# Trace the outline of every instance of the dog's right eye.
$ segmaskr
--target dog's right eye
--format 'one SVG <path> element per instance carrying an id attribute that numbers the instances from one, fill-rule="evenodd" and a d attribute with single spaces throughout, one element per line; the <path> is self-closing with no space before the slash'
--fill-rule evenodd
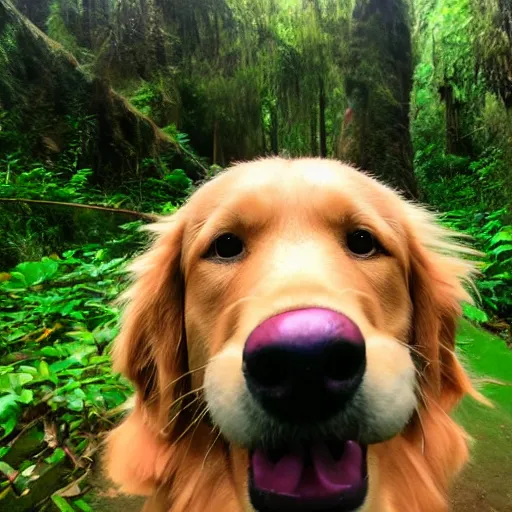
<path id="1" fill-rule="evenodd" d="M 244 245 L 241 239 L 235 235 L 230 233 L 222 235 L 215 239 L 205 257 L 227 260 L 235 258 L 244 252 Z"/>

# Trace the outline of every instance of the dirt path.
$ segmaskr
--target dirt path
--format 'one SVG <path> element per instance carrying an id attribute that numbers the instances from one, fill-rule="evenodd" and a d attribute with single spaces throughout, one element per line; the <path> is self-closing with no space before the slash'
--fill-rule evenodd
<path id="1" fill-rule="evenodd" d="M 493 384 L 486 384 L 481 391 L 495 403 L 495 409 L 490 409 L 468 399 L 461 406 L 455 415 L 475 441 L 472 453 L 472 460 L 452 490 L 452 512 L 512 512 L 512 385 L 504 386 Z M 461 327 L 459 338 L 459 348 L 467 366 L 473 373 L 475 377 L 487 377 L 504 381 L 512 382 L 512 354 L 503 341 L 464 322 Z M 100 491 L 90 500 L 95 512 L 140 512 L 143 503 L 142 499 L 125 497 L 109 497 L 104 491 Z M 104 487 L 100 481 L 98 487 Z"/>
<path id="2" fill-rule="evenodd" d="M 469 369 L 473 371 L 474 377 L 491 377 L 510 385 L 486 384 L 482 389 L 483 393 L 494 402 L 495 407 L 491 409 L 482 406 L 467 399 L 456 413 L 456 417 L 464 426 L 475 441 L 472 452 L 472 461 L 454 487 L 452 504 L 454 512 L 512 512 L 512 384 L 512 354 L 503 341 L 475 328 L 464 322 L 459 335 L 459 347 Z"/>
<path id="3" fill-rule="evenodd" d="M 452 509 L 456 512 L 512 512 L 512 446 L 512 417 L 501 409 L 482 411 L 482 407 L 474 404 L 466 403 L 458 415 L 468 431 L 475 440 L 471 462 L 453 489 Z"/>

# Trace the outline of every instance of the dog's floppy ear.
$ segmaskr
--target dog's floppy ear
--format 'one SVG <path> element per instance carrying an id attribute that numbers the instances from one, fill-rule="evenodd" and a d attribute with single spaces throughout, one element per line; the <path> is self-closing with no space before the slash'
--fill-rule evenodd
<path id="1" fill-rule="evenodd" d="M 114 369 L 132 381 L 136 387 L 135 406 L 123 423 L 109 434 L 107 441 L 106 470 L 112 480 L 121 485 L 126 492 L 149 495 L 158 477 L 158 466 L 165 466 L 166 437 L 172 433 L 170 428 L 165 434 L 161 433 L 169 419 L 170 407 L 183 392 L 187 384 L 182 376 L 186 373 L 187 357 L 183 321 L 183 281 L 181 271 L 181 250 L 184 227 L 184 208 L 172 216 L 164 219 L 148 228 L 157 235 L 149 251 L 135 260 L 131 267 L 135 280 L 123 297 L 126 304 L 121 323 L 121 331 L 114 344 L 113 355 Z M 176 420 L 171 427 L 178 425 Z"/>
<path id="2" fill-rule="evenodd" d="M 466 394 L 478 395 L 474 390 L 470 380 L 460 364 L 455 354 L 455 341 L 457 324 L 462 314 L 461 302 L 471 303 L 472 299 L 466 288 L 472 286 L 472 279 L 476 273 L 476 264 L 467 257 L 480 255 L 479 253 L 459 243 L 454 232 L 441 227 L 435 221 L 433 215 L 415 206 L 410 208 L 408 217 L 412 228 L 409 242 L 410 266 L 410 290 L 413 306 L 412 338 L 411 343 L 422 359 L 418 361 L 421 378 L 422 391 L 432 399 L 447 413 Z"/>
<path id="3" fill-rule="evenodd" d="M 472 300 L 466 289 L 467 285 L 471 286 L 476 267 L 474 262 L 468 260 L 468 256 L 479 254 L 458 243 L 454 234 L 438 225 L 431 214 L 416 206 L 407 203 L 405 207 L 409 236 L 408 249 L 410 257 L 409 280 L 410 294 L 413 306 L 412 331 L 410 336 L 411 352 L 416 360 L 418 372 L 418 410 L 407 430 L 388 444 L 395 455 L 387 475 L 391 487 L 396 486 L 402 490 L 394 504 L 398 510 L 445 511 L 447 507 L 446 493 L 452 479 L 464 465 L 468 457 L 468 437 L 450 416 L 450 411 L 466 394 L 485 401 L 473 387 L 472 383 L 456 356 L 455 349 L 456 326 L 461 315 L 461 302 Z"/>
<path id="4" fill-rule="evenodd" d="M 410 257 L 409 286 L 413 310 L 410 338 L 411 352 L 416 361 L 418 373 L 418 405 L 416 413 L 407 429 L 400 435 L 378 447 L 383 463 L 381 484 L 392 491 L 391 501 L 394 510 L 427 511 L 448 512 L 447 492 L 453 477 L 460 471 L 468 457 L 468 437 L 449 415 L 452 409 L 467 393 L 481 400 L 455 353 L 455 337 L 457 323 L 461 315 L 461 301 L 472 301 L 464 285 L 470 285 L 476 266 L 466 258 L 477 253 L 457 243 L 454 234 L 438 225 L 433 215 L 413 204 L 403 202 L 408 240 L 408 252 Z"/>
<path id="5" fill-rule="evenodd" d="M 156 235 L 150 250 L 135 260 L 130 268 L 135 278 L 133 283 L 122 298 L 126 304 L 121 323 L 121 331 L 114 344 L 113 355 L 114 369 L 129 378 L 136 386 L 139 399 L 152 412 L 157 412 L 161 402 L 171 400 L 179 389 L 180 381 L 175 386 L 169 384 L 186 370 L 186 346 L 183 329 L 184 286 L 181 270 L 181 251 L 184 223 L 184 210 L 149 227 Z"/>

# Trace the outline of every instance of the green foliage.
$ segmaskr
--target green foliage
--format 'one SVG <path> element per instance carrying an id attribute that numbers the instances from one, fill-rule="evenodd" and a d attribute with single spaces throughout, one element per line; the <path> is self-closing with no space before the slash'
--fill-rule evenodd
<path id="1" fill-rule="evenodd" d="M 49 15 L 47 21 L 47 32 L 50 37 L 59 43 L 62 44 L 65 49 L 81 60 L 89 58 L 89 60 L 91 56 L 87 49 L 79 45 L 75 36 L 70 31 L 67 26 L 62 14 L 62 8 L 61 4 L 58 0 L 51 2 L 49 10 Z"/>
<path id="2" fill-rule="evenodd" d="M 112 304 L 126 284 L 124 268 L 127 257 L 126 249 L 141 223 L 122 225 L 124 235 L 103 244 L 91 244 L 37 261 L 20 263 L 8 273 L 0 274 L 0 438 L 4 447 L 0 453 L 0 485 L 4 488 L 12 484 L 18 494 L 32 488 L 34 481 L 15 472 L 44 463 L 53 467 L 66 460 L 71 465 L 60 478 L 60 487 L 82 475 L 97 447 L 95 435 L 109 427 L 115 419 L 114 413 L 132 391 L 127 382 L 111 372 L 109 348 L 118 331 L 118 308 Z M 27 449 L 18 442 L 27 424 L 35 429 L 37 451 Z M 68 501 L 54 494 L 53 502 L 64 510 Z M 2 474 L 8 479 L 3 483 Z M 116 257 L 119 252 L 126 254 Z"/>
<path id="3" fill-rule="evenodd" d="M 436 145 L 429 145 L 425 149 L 416 151 L 416 171 L 426 193 L 426 199 L 440 210 L 446 212 L 443 216 L 444 222 L 452 228 L 465 232 L 472 237 L 477 248 L 485 254 L 485 261 L 481 270 L 483 274 L 476 284 L 481 295 L 482 305 L 487 313 L 512 321 L 512 244 L 511 240 L 512 218 L 509 207 L 499 206 L 508 203 L 502 193 L 506 185 L 501 179 L 504 164 L 501 153 L 497 149 L 490 150 L 479 160 L 471 161 L 469 157 L 461 157 L 442 153 Z M 479 322 L 489 321 L 488 315 L 469 307 L 465 311 L 467 317 Z"/>
<path id="4" fill-rule="evenodd" d="M 8 116 L 1 118 L 0 142 L 13 149 L 17 145 L 18 149 L 0 155 L 0 198 L 20 198 L 69 203 L 89 204 L 140 211 L 163 213 L 171 212 L 188 195 L 192 183 L 183 169 L 173 169 L 175 153 L 163 153 L 159 157 L 141 159 L 139 174 L 128 178 L 113 190 L 106 190 L 96 182 L 92 168 L 81 167 L 85 147 L 95 132 L 95 119 L 89 116 L 79 117 L 68 117 L 66 121 L 72 134 L 66 147 L 55 160 L 37 161 L 17 136 L 18 132 Z M 0 264 L 11 265 L 24 260 L 38 259 L 52 252 L 62 252 L 71 244 L 80 244 L 93 239 L 100 240 L 109 232 L 116 229 L 116 222 L 105 215 L 48 206 L 42 207 L 4 203 L 0 202 L 0 231 L 5 234 L 0 241 Z M 165 132 L 171 137 L 180 153 L 188 160 L 199 161 L 186 136 L 171 125 L 165 128 Z"/>
<path id="5" fill-rule="evenodd" d="M 483 276 L 476 282 L 480 294 L 483 307 L 492 315 L 496 315 L 512 322 L 512 218 L 505 208 L 489 213 L 481 213 L 473 207 L 467 207 L 447 213 L 444 217 L 445 221 L 449 226 L 466 232 L 473 237 L 477 246 L 485 255 L 485 260 L 481 270 Z M 477 311 L 473 308 L 468 308 L 464 311 L 470 319 L 483 323 L 489 320 L 489 316 L 482 311 Z"/>
<path id="6" fill-rule="evenodd" d="M 483 4 L 469 0 L 453 0 L 445 1 L 418 0 L 416 39 L 418 63 L 415 70 L 412 112 L 412 133 L 415 152 L 415 170 L 423 192 L 423 199 L 445 214 L 443 219 L 449 226 L 467 233 L 474 239 L 476 247 L 485 254 L 482 276 L 476 283 L 482 300 L 479 308 L 466 306 L 464 311 L 468 318 L 480 323 L 495 324 L 497 318 L 512 321 L 512 256 L 509 236 L 512 223 L 511 209 L 512 183 L 510 171 L 512 164 L 510 114 L 496 95 L 486 90 L 487 70 L 481 68 L 482 38 L 496 37 L 495 27 L 482 21 Z"/>

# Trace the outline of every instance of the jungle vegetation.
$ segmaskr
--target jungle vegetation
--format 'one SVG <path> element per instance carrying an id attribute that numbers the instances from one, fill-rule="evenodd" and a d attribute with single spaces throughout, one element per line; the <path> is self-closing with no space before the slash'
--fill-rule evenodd
<path id="1" fill-rule="evenodd" d="M 355 164 L 440 213 L 441 222 L 473 237 L 474 245 L 484 253 L 477 305 L 463 307 L 467 319 L 511 343 L 512 305 L 512 0 L 0 0 L 0 508 L 20 510 L 93 510 L 86 493 L 98 436 L 117 421 L 119 408 L 131 391 L 129 384 L 109 370 L 109 346 L 117 332 L 118 308 L 112 303 L 126 284 L 124 266 L 146 241 L 137 229 L 157 214 L 174 212 L 197 185 L 234 161 L 265 155 L 333 157 Z"/>

